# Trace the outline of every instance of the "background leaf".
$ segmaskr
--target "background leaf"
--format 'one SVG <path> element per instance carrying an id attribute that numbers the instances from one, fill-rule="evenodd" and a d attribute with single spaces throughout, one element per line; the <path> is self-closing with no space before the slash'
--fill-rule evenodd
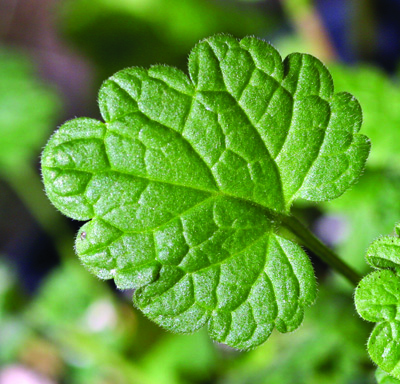
<path id="1" fill-rule="evenodd" d="M 0 147 L 0 174 L 17 172 L 19 167 L 24 167 L 34 156 L 38 154 L 49 132 L 49 127 L 54 124 L 59 104 L 54 91 L 39 82 L 34 76 L 34 68 L 27 58 L 21 54 L 4 48 L 0 48 L 0 120 L 1 124 Z"/>
<path id="2" fill-rule="evenodd" d="M 400 325 L 399 311 L 400 305 L 400 277 L 398 274 L 398 262 L 400 258 L 398 237 L 391 237 L 381 237 L 371 244 L 367 252 L 367 260 L 373 267 L 378 269 L 363 278 L 356 289 L 355 298 L 356 308 L 358 312 L 365 320 L 377 323 L 371 334 L 368 343 L 368 351 L 373 361 L 381 368 L 396 378 L 400 380 L 400 371 L 399 367 L 400 357 L 400 339 L 399 335 Z"/>
<path id="3" fill-rule="evenodd" d="M 187 53 L 197 41 L 213 34 L 221 32 L 230 33 L 236 36 L 257 35 L 262 31 L 272 30 L 277 24 L 278 17 L 267 12 L 260 12 L 259 8 L 246 6 L 230 1 L 222 3 L 202 0 L 147 0 L 143 1 L 107 0 L 74 0 L 61 4 L 61 28 L 72 44 L 93 60 L 98 73 L 98 84 L 121 68 L 133 65 L 147 67 L 155 63 L 165 63 L 182 69 L 186 67 Z"/>

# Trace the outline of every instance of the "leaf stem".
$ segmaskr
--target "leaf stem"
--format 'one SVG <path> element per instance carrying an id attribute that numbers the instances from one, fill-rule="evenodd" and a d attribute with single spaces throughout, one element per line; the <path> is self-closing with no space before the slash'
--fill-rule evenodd
<path id="1" fill-rule="evenodd" d="M 362 277 L 350 266 L 342 260 L 329 248 L 323 243 L 306 227 L 296 218 L 293 216 L 284 216 L 282 219 L 282 224 L 294 234 L 299 240 L 301 244 L 317 255 L 322 260 L 343 276 L 355 286 L 357 286 Z"/>

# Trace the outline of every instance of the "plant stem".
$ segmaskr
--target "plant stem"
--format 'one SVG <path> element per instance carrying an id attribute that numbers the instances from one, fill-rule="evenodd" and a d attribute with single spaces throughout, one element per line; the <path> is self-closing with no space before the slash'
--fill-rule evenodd
<path id="1" fill-rule="evenodd" d="M 362 277 L 351 267 L 343 261 L 329 248 L 323 243 L 307 228 L 297 219 L 293 216 L 284 216 L 281 223 L 288 229 L 300 240 L 301 244 L 317 255 L 322 260 L 342 275 L 356 287 Z"/>

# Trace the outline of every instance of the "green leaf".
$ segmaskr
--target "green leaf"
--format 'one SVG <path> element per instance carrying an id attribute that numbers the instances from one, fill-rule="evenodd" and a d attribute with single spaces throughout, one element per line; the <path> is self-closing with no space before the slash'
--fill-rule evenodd
<path id="1" fill-rule="evenodd" d="M 265 341 L 275 326 L 281 332 L 293 331 L 301 324 L 304 309 L 315 300 L 315 280 L 311 264 L 300 246 L 277 235 L 282 215 L 288 215 L 292 201 L 300 197 L 315 201 L 330 199 L 341 195 L 360 175 L 369 151 L 369 139 L 357 133 L 361 124 L 361 110 L 357 101 L 347 93 L 334 94 L 331 76 L 321 62 L 309 55 L 291 54 L 283 63 L 277 51 L 268 44 L 255 38 L 246 38 L 240 41 L 228 36 L 218 35 L 203 41 L 194 48 L 189 57 L 189 78 L 179 70 L 164 66 L 154 66 L 149 69 L 131 68 L 119 72 L 104 83 L 100 91 L 99 104 L 105 123 L 86 118 L 68 121 L 54 135 L 44 150 L 42 161 L 43 176 L 48 196 L 57 208 L 74 219 L 91 220 L 81 228 L 76 241 L 76 250 L 84 265 L 99 277 L 105 279 L 113 278 L 119 288 L 135 288 L 134 303 L 149 317 L 165 328 L 178 332 L 191 332 L 207 324 L 211 338 L 238 348 L 251 348 Z"/>
<path id="2" fill-rule="evenodd" d="M 370 265 L 375 268 L 389 268 L 394 269 L 397 273 L 400 269 L 400 238 L 391 236 L 383 236 L 378 239 L 372 243 L 367 252 L 366 257 L 367 260 Z"/>
<path id="3" fill-rule="evenodd" d="M 398 273 L 399 269 L 400 253 L 399 238 L 386 236 L 378 239 L 372 243 L 367 252 L 367 262 L 377 270 L 363 278 L 356 290 L 355 298 L 355 302 L 358 313 L 366 320 L 377 323 L 368 341 L 368 351 L 373 361 L 382 369 L 398 379 L 400 378 L 400 277 Z"/>
<path id="4" fill-rule="evenodd" d="M 397 379 L 391 376 L 386 372 L 379 368 L 378 368 L 375 375 L 377 380 L 378 384 L 400 384 L 400 380 Z"/>

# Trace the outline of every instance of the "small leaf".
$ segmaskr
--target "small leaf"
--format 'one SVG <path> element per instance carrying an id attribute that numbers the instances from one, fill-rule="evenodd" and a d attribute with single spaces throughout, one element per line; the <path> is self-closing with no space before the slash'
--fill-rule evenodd
<path id="1" fill-rule="evenodd" d="M 400 313 L 398 313 L 398 309 L 400 309 L 400 278 L 392 270 L 380 270 L 371 273 L 361 280 L 356 292 L 356 300 L 357 310 L 362 317 L 367 320 L 372 322 L 400 320 Z"/>
<path id="2" fill-rule="evenodd" d="M 380 322 L 374 328 L 368 341 L 368 351 L 373 361 L 380 367 L 386 371 L 395 378 L 400 379 L 400 370 L 399 366 L 400 356 L 400 342 L 399 338 L 400 324 L 397 320 L 390 322 Z"/>
<path id="3" fill-rule="evenodd" d="M 358 133 L 361 123 L 361 110 L 357 101 L 347 93 L 334 94 L 332 80 L 324 65 L 310 55 L 292 54 L 282 61 L 277 51 L 262 40 L 248 38 L 238 41 L 231 37 L 218 35 L 199 43 L 189 56 L 189 78 L 179 70 L 164 66 L 154 66 L 149 69 L 131 68 L 119 72 L 104 83 L 99 93 L 99 104 L 105 123 L 90 119 L 76 119 L 66 123 L 56 132 L 44 150 L 41 163 L 47 194 L 56 207 L 75 220 L 91 220 L 82 227 L 76 239 L 76 250 L 84 265 L 99 277 L 114 280 L 120 289 L 135 288 L 134 302 L 149 317 L 165 328 L 179 332 L 191 332 L 207 324 L 211 336 L 216 340 L 238 348 L 251 348 L 265 341 L 275 326 L 281 332 L 293 331 L 301 324 L 304 309 L 315 300 L 315 279 L 309 259 L 298 245 L 277 235 L 282 215 L 288 215 L 293 200 L 300 197 L 315 201 L 331 199 L 340 195 L 359 178 L 369 151 L 369 140 Z"/>
<path id="4" fill-rule="evenodd" d="M 391 236 L 385 236 L 381 237 L 372 243 L 367 251 L 366 257 L 367 261 L 372 267 L 377 268 L 383 269 L 390 268 L 396 270 L 397 272 L 400 271 L 400 238 Z"/>
<path id="5" fill-rule="evenodd" d="M 376 377 L 378 384 L 400 384 L 400 380 L 397 379 L 391 376 L 386 372 L 380 368 L 379 367 L 376 371 L 375 377 Z"/>
<path id="6" fill-rule="evenodd" d="M 368 351 L 373 361 L 382 369 L 398 379 L 400 379 L 400 279 L 398 272 L 398 267 L 400 259 L 399 245 L 399 237 L 381 237 L 373 243 L 367 252 L 367 261 L 374 267 L 379 269 L 364 277 L 357 287 L 355 297 L 355 302 L 358 313 L 366 320 L 377 323 L 368 341 Z"/>

